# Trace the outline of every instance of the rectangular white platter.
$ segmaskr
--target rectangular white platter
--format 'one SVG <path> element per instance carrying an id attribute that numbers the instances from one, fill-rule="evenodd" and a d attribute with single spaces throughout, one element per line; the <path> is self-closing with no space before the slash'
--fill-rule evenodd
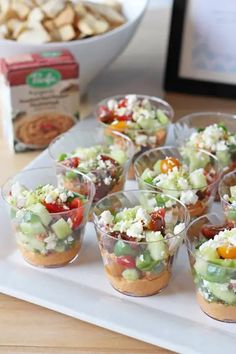
<path id="1" fill-rule="evenodd" d="M 105 276 L 93 226 L 90 222 L 87 226 L 85 238 L 80 257 L 73 263 L 63 268 L 53 269 L 40 269 L 32 267 L 23 261 L 17 250 L 11 230 L 8 216 L 1 198 L 0 203 L 1 212 L 0 217 L 1 232 L 0 237 L 0 291 L 4 293 L 42 306 L 134 338 L 184 354 L 211 354 L 234 353 L 236 349 L 236 324 L 227 324 L 216 321 L 203 314 L 196 303 L 193 283 L 191 278 L 186 251 L 183 245 L 180 252 L 172 281 L 167 289 L 161 294 L 145 298 L 134 298 L 123 295 L 115 291 L 108 282 Z M 52 165 L 46 150 L 26 168 Z M 78 124 L 84 126 L 88 129 L 93 129 L 95 125 L 94 120 L 89 119 Z M 136 182 L 127 182 L 126 189 L 136 187 Z M 168 139 L 169 146 L 173 140 L 171 130 Z"/>

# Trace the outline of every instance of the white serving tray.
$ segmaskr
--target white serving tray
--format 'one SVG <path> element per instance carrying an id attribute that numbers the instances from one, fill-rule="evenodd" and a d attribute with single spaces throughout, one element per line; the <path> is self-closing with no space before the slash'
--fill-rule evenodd
<path id="1" fill-rule="evenodd" d="M 161 294 L 145 298 L 134 298 L 123 295 L 115 291 L 108 282 L 105 276 L 93 226 L 90 222 L 87 226 L 85 238 L 81 253 L 78 260 L 64 268 L 52 269 L 37 269 L 24 262 L 17 250 L 10 227 L 9 219 L 5 210 L 3 200 L 0 198 L 0 223 L 1 227 L 0 240 L 0 291 L 4 293 L 42 306 L 134 338 L 184 354 L 209 354 L 236 353 L 236 324 L 227 324 L 216 321 L 203 314 L 196 303 L 194 288 L 189 268 L 186 251 L 183 246 L 179 254 L 174 276 L 168 288 Z M 49 166 L 51 163 L 46 150 L 26 168 L 31 167 Z M 78 124 L 90 129 L 95 126 L 94 120 L 89 119 Z M 127 182 L 126 188 L 136 188 L 135 182 Z M 173 140 L 171 132 L 168 138 L 169 145 Z"/>

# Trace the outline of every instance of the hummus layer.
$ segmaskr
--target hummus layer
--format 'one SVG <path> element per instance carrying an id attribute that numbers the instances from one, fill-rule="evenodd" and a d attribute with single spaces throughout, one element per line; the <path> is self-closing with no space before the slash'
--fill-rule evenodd
<path id="1" fill-rule="evenodd" d="M 77 255 L 81 247 L 81 243 L 80 242 L 73 245 L 75 246 L 66 251 L 62 252 L 56 252 L 46 255 L 44 255 L 37 253 L 29 251 L 23 247 L 21 246 L 20 245 L 20 250 L 24 259 L 29 263 L 35 266 L 44 267 L 54 267 L 61 266 L 65 265 L 74 259 Z"/>
<path id="2" fill-rule="evenodd" d="M 117 277 L 111 274 L 105 266 L 105 270 L 109 280 L 114 288 L 123 293 L 128 294 L 134 296 L 148 296 L 156 294 L 162 290 L 162 289 L 166 288 L 169 282 L 171 275 L 171 273 L 167 270 L 164 271 L 156 277 L 152 279 L 151 278 L 147 279 L 147 278 L 140 279 L 133 281 L 128 281 L 122 277 Z"/>
<path id="3" fill-rule="evenodd" d="M 229 322 L 236 322 L 236 306 L 230 305 L 225 305 L 221 303 L 212 302 L 212 303 L 207 302 L 202 295 L 198 292 L 197 295 L 197 300 L 201 308 L 205 313 L 211 317 L 220 321 Z"/>

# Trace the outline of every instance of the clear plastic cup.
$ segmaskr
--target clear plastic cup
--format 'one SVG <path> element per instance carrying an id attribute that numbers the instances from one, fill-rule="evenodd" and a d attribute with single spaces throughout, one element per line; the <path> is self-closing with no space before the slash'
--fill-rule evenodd
<path id="1" fill-rule="evenodd" d="M 124 99 L 126 95 L 116 95 L 118 96 L 109 97 L 105 99 L 98 103 L 95 111 L 95 115 L 97 119 L 101 124 L 104 129 L 104 134 L 108 136 L 111 134 L 111 131 L 116 130 L 122 133 L 127 135 L 133 142 L 135 147 L 136 152 L 133 158 L 134 162 L 139 154 L 149 149 L 161 146 L 165 144 L 169 126 L 173 119 L 174 115 L 174 111 L 172 107 L 165 101 L 159 98 L 153 96 L 141 95 L 136 95 L 138 99 L 148 99 L 152 106 L 163 111 L 168 118 L 170 122 L 164 124 L 160 124 L 160 126 L 154 129 L 135 129 L 124 126 L 117 127 L 115 128 L 108 124 L 102 122 L 101 117 L 101 110 L 106 107 L 109 100 L 119 100 Z M 129 171 L 129 178 L 134 180 L 134 175 L 133 164 L 132 164 Z"/>
<path id="2" fill-rule="evenodd" d="M 17 208 L 9 203 L 8 197 L 13 185 L 17 182 L 28 189 L 33 190 L 40 186 L 51 184 L 58 188 L 58 181 L 55 170 L 49 167 L 43 167 L 23 171 L 7 181 L 2 188 L 2 195 L 8 207 L 10 214 L 12 228 L 15 235 L 18 247 L 24 259 L 32 265 L 40 267 L 58 267 L 63 266 L 71 262 L 77 257 L 82 245 L 85 227 L 94 194 L 94 186 L 91 180 L 87 176 L 80 174 L 80 181 L 83 188 L 83 194 L 87 199 L 81 207 L 81 205 L 71 210 L 46 214 L 41 209 L 39 204 L 33 204 L 26 208 Z M 72 226 L 68 227 L 71 221 Z"/>
<path id="3" fill-rule="evenodd" d="M 178 120 L 174 126 L 174 133 L 176 144 L 179 146 L 185 145 L 189 138 L 191 134 L 195 132 L 199 129 L 205 128 L 211 125 L 216 124 L 222 124 L 232 133 L 236 134 L 236 115 L 224 113 L 216 112 L 197 112 L 183 117 Z M 220 152 L 218 155 L 219 162 L 220 162 L 222 167 L 225 168 L 226 173 L 235 168 L 236 166 L 236 156 L 233 150 L 229 150 L 229 154 L 227 154 L 227 159 L 223 153 L 222 158 Z M 215 154 L 215 150 L 209 149 L 208 150 L 210 153 Z M 202 148 L 205 149 L 205 147 Z"/>
<path id="4" fill-rule="evenodd" d="M 134 164 L 135 173 L 136 179 L 138 183 L 140 189 L 150 189 L 165 193 L 173 196 L 180 199 L 180 192 L 194 192 L 198 197 L 195 203 L 191 204 L 186 204 L 190 214 L 191 218 L 199 217 L 207 212 L 211 207 L 215 197 L 217 190 L 218 182 L 221 175 L 221 171 L 218 162 L 217 158 L 213 155 L 203 150 L 191 149 L 192 155 L 199 153 L 203 156 L 208 156 L 210 161 L 207 166 L 207 171 L 212 171 L 212 180 L 208 183 L 207 187 L 187 189 L 181 189 L 165 188 L 159 187 L 143 181 L 141 177 L 146 168 L 154 169 L 152 168 L 158 160 L 162 160 L 171 157 L 175 158 L 179 160 L 181 164 L 184 163 L 190 166 L 188 168 L 192 168 L 189 158 L 190 154 L 185 155 L 185 151 L 180 148 L 171 147 L 171 146 L 153 149 L 152 149 L 140 155 L 136 160 Z"/>
<path id="5" fill-rule="evenodd" d="M 214 256 L 211 261 L 204 258 L 198 251 L 200 245 L 205 241 L 207 241 L 202 234 L 203 227 L 208 227 L 209 231 L 209 224 L 213 226 L 212 232 L 209 232 L 209 239 L 215 232 L 215 234 L 227 228 L 227 221 L 222 220 L 218 215 L 212 214 L 208 214 L 196 219 L 189 224 L 186 235 L 186 244 L 194 282 L 196 289 L 197 300 L 203 312 L 214 319 L 226 322 L 236 322 L 236 294 L 235 290 L 236 278 L 236 260 L 214 259 Z"/>
<path id="6" fill-rule="evenodd" d="M 122 164 L 118 163 L 109 167 L 102 169 L 92 169 L 89 171 L 81 171 L 91 178 L 95 186 L 95 193 L 93 203 L 96 202 L 107 195 L 107 194 L 122 190 L 124 187 L 126 176 L 134 151 L 134 147 L 132 141 L 126 136 L 118 132 L 112 132 L 108 137 L 103 135 L 103 129 L 94 129 L 92 132 L 85 129 L 78 128 L 78 129 L 65 133 L 54 140 L 49 147 L 49 154 L 56 164 L 61 184 L 68 189 L 76 192 L 80 192 L 80 178 L 79 167 L 77 168 L 68 167 L 63 161 L 57 161 L 62 154 L 68 153 L 70 154 L 78 148 L 89 148 L 98 145 L 110 146 L 113 145 L 118 147 L 127 158 Z"/>
<path id="7" fill-rule="evenodd" d="M 107 277 L 113 287 L 121 293 L 132 296 L 148 296 L 156 294 L 160 292 L 167 287 L 170 281 L 176 257 L 179 247 L 182 243 L 185 232 L 185 228 L 189 221 L 189 214 L 185 206 L 174 198 L 168 197 L 173 203 L 172 207 L 166 208 L 165 221 L 165 227 L 166 233 L 163 240 L 149 242 L 126 238 L 118 233 L 116 235 L 108 233 L 99 222 L 99 218 L 103 211 L 109 210 L 112 214 L 125 208 L 131 208 L 140 205 L 149 212 L 153 211 L 156 206 L 156 196 L 166 197 L 161 193 L 150 191 L 145 191 L 137 190 L 120 192 L 109 195 L 97 203 L 94 209 L 94 222 L 105 271 Z M 175 226 L 180 223 L 184 223 L 183 227 L 178 232 L 174 233 Z"/>

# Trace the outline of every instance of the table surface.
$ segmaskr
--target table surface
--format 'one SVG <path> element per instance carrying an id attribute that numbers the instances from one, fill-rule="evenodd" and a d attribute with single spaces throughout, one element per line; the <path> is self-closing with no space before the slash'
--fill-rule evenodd
<path id="1" fill-rule="evenodd" d="M 0 352 L 5 354 L 14 353 L 46 353 L 69 354 L 79 353 L 88 354 L 113 354 L 120 353 L 125 354 L 146 353 L 155 354 L 159 353 L 166 354 L 172 352 L 95 326 L 8 296 L 0 295 Z M 82 116 L 85 117 L 90 113 L 95 102 L 109 95 L 132 92 L 150 94 L 164 97 L 174 108 L 176 113 L 175 119 L 192 112 L 201 111 L 222 111 L 235 114 L 235 102 L 232 100 L 172 93 L 164 94 L 162 90 L 162 85 L 170 16 L 170 8 L 162 3 L 160 6 L 148 10 L 138 32 L 126 51 L 118 58 L 106 72 L 102 73 L 90 87 L 86 96 L 82 100 Z M 22 168 L 40 153 L 38 152 L 14 154 L 8 143 L 6 134 L 4 130 L 4 115 L 2 111 L 0 130 L 0 160 L 1 164 L 0 185 L 11 175 L 22 169 Z"/>

